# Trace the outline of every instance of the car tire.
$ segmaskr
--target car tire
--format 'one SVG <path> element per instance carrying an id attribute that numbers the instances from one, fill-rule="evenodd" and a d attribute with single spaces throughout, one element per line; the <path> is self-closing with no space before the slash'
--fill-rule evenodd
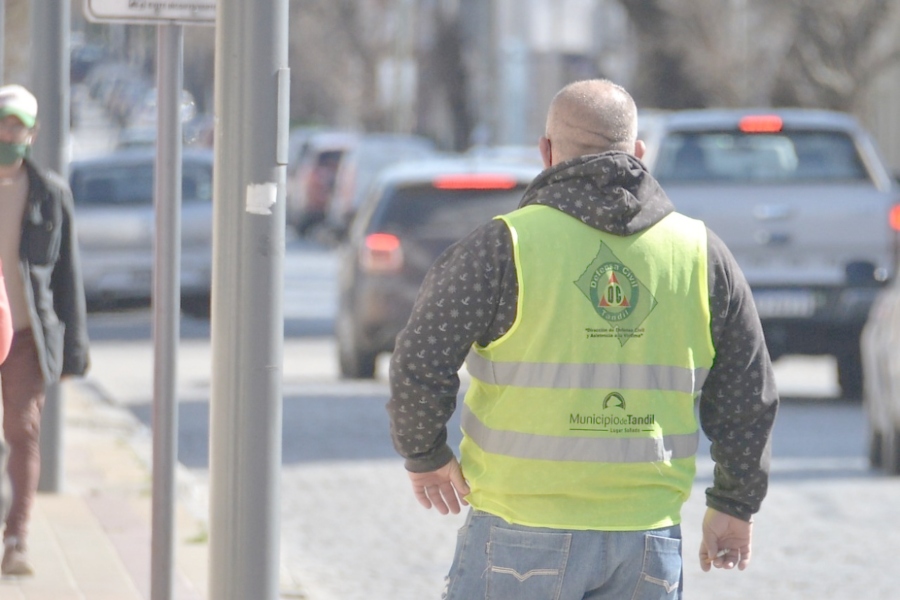
<path id="1" fill-rule="evenodd" d="M 302 214 L 299 218 L 295 226 L 295 230 L 300 237 L 305 238 L 310 237 L 322 222 L 324 218 L 324 214 L 314 213 L 307 213 Z"/>
<path id="2" fill-rule="evenodd" d="M 348 379 L 374 379 L 375 375 L 377 357 L 374 353 L 364 352 L 354 348 L 339 347 L 339 366 L 341 377 Z"/>
<path id="3" fill-rule="evenodd" d="M 352 318 L 344 314 L 338 314 L 336 332 L 339 370 L 341 377 L 347 379 L 374 379 L 376 366 L 377 353 L 361 349 L 354 333 L 355 325 Z"/>
<path id="4" fill-rule="evenodd" d="M 882 432 L 870 429 L 869 440 L 869 450 L 868 455 L 870 467 L 874 469 L 880 469 L 883 465 L 883 437 Z"/>
<path id="5" fill-rule="evenodd" d="M 209 319 L 211 315 L 211 294 L 197 294 L 195 295 L 183 296 L 181 299 L 181 309 L 184 314 L 201 319 Z"/>
<path id="6" fill-rule="evenodd" d="M 843 399 L 861 400 L 863 389 L 863 371 L 861 354 L 858 349 L 841 353 L 836 356 L 837 362 L 838 381 L 841 388 L 841 395 Z"/>
<path id="7" fill-rule="evenodd" d="M 890 429 L 884 432 L 882 438 L 881 452 L 882 464 L 885 473 L 892 476 L 896 475 L 900 475 L 900 431 L 895 426 L 891 425 Z"/>

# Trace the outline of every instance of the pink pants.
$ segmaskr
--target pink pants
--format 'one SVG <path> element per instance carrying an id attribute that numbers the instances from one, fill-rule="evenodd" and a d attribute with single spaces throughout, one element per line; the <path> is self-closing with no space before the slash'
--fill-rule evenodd
<path id="1" fill-rule="evenodd" d="M 27 529 L 31 508 L 35 498 L 40 476 L 40 420 L 45 398 L 45 387 L 31 328 L 14 332 L 11 350 L 6 360 L 0 367 L 0 384 L 2 388 L 3 414 L 3 431 L 9 450 L 7 469 L 12 490 L 12 501 L 7 518 L 4 538 L 14 536 L 24 541 L 27 535 Z"/>

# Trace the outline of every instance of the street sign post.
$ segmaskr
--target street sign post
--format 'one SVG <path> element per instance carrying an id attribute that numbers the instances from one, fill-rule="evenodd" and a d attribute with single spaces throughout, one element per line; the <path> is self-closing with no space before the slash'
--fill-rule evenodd
<path id="1" fill-rule="evenodd" d="M 31 40 L 31 89 L 38 101 L 41 113 L 40 133 L 34 141 L 32 157 L 36 163 L 66 178 L 68 174 L 68 149 L 70 114 L 70 74 L 69 49 L 71 12 L 68 3 L 46 0 L 30 2 Z M 63 455 L 64 403 L 65 399 L 58 383 L 47 386 L 41 421 L 41 468 L 38 486 L 39 491 L 57 493 L 62 492 L 64 459 Z"/>
<path id="2" fill-rule="evenodd" d="M 187 25 L 196 25 L 211 24 L 215 21 L 216 7 L 216 0 L 85 0 L 84 13 L 87 19 L 96 22 L 113 22 L 133 24 L 159 24 L 163 23 Z"/>
<path id="3" fill-rule="evenodd" d="M 151 600 L 172 600 L 174 591 L 174 540 L 175 468 L 177 461 L 177 401 L 176 390 L 180 308 L 181 193 L 182 127 L 180 116 L 181 91 L 183 86 L 183 25 L 214 25 L 216 7 L 215 0 L 84 0 L 85 17 L 94 22 L 157 25 L 157 103 L 158 109 L 154 193 L 156 233 L 154 248 L 153 319 L 154 362 L 153 427 L 153 471 L 151 579 Z"/>
<path id="4" fill-rule="evenodd" d="M 151 579 L 151 600 L 172 600 L 174 588 L 175 518 L 175 469 L 177 462 L 177 369 L 180 332 L 180 281 L 182 178 L 182 127 L 180 115 L 181 98 L 179 92 L 183 85 L 183 27 L 179 25 L 159 25 L 157 29 L 157 58 L 158 118 L 154 197 L 156 232 L 154 251 L 153 314 L 154 363 L 152 528 Z"/>

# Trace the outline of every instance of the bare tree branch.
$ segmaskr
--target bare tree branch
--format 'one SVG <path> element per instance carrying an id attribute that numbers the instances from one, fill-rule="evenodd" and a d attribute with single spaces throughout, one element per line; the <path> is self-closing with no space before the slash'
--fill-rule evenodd
<path id="1" fill-rule="evenodd" d="M 843 110 L 851 110 L 865 85 L 870 83 L 896 60 L 895 49 L 883 50 L 884 36 L 878 34 L 897 16 L 897 4 L 886 0 L 828 0 L 792 0 L 796 30 L 793 44 L 787 55 L 779 79 L 779 87 L 776 97 L 779 102 L 787 104 L 798 104 Z M 890 42 L 896 47 L 896 38 Z"/>

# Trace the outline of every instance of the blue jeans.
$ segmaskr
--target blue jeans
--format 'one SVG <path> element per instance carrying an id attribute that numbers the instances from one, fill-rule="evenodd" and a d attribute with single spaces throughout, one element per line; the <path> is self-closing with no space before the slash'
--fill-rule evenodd
<path id="1" fill-rule="evenodd" d="M 547 529 L 510 524 L 502 519 L 481 511 L 471 510 L 465 523 L 458 533 L 456 552 L 442 599 L 448 600 L 680 600 L 682 596 L 681 526 L 645 531 L 614 532 Z"/>

